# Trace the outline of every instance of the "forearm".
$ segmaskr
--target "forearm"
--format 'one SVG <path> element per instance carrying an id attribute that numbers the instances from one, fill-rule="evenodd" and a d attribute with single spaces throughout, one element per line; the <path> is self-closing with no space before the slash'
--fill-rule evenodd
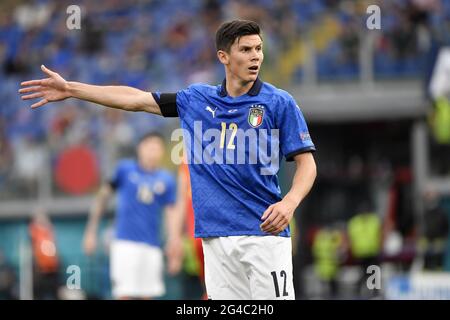
<path id="1" fill-rule="evenodd" d="M 102 215 L 106 208 L 110 193 L 111 193 L 111 188 L 108 186 L 102 186 L 98 193 L 90 210 L 88 223 L 86 230 L 89 232 L 96 232 Z"/>
<path id="2" fill-rule="evenodd" d="M 137 112 L 138 111 L 144 111 L 156 114 L 161 114 L 160 110 L 151 93 L 134 88 L 125 86 L 99 86 L 76 82 L 67 82 L 67 89 L 71 97 L 103 105 L 107 107 L 129 111 Z"/>
<path id="3" fill-rule="evenodd" d="M 291 188 L 284 198 L 294 202 L 296 207 L 300 204 L 303 199 L 307 196 L 313 185 L 317 174 L 316 165 L 314 160 L 311 154 L 306 155 L 299 155 L 303 158 L 297 161 L 297 166 L 295 174 L 293 180 Z"/>
<path id="4" fill-rule="evenodd" d="M 184 213 L 180 208 L 179 206 L 175 205 L 170 207 L 166 208 L 166 230 L 167 236 L 169 240 L 173 239 L 177 239 L 181 238 L 183 233 Z"/>

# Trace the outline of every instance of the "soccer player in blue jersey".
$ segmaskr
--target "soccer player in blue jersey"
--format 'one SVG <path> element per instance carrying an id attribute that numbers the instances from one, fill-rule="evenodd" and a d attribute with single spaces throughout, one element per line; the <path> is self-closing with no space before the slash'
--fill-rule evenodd
<path id="1" fill-rule="evenodd" d="M 117 194 L 117 210 L 114 239 L 111 245 L 110 254 L 110 271 L 113 296 L 118 299 L 148 299 L 162 296 L 165 292 L 163 268 L 164 264 L 163 253 L 161 249 L 163 212 L 166 211 L 165 219 L 167 230 L 167 239 L 166 250 L 168 261 L 168 271 L 173 274 L 179 271 L 181 267 L 182 257 L 181 247 L 182 213 L 176 205 L 176 184 L 174 176 L 169 171 L 162 169 L 160 165 L 165 149 L 163 139 L 158 133 L 148 133 L 141 138 L 137 148 L 137 160 L 127 159 L 120 161 L 110 181 L 102 185 L 91 209 L 84 240 L 84 249 L 86 254 L 90 255 L 95 251 L 97 239 L 96 235 L 100 218 L 106 207 L 110 196 L 115 190 Z"/>
<path id="2" fill-rule="evenodd" d="M 125 86 L 98 86 L 66 81 L 58 74 L 42 66 L 48 78 L 23 82 L 19 93 L 26 93 L 22 99 L 42 98 L 30 107 L 36 108 L 51 102 L 73 97 L 115 108 L 132 111 L 142 111 L 169 117 L 179 117 L 191 178 L 193 203 L 195 215 L 195 236 L 203 239 L 205 266 L 205 279 L 208 297 L 212 299 L 295 299 L 292 272 L 292 252 L 289 224 L 295 210 L 311 189 L 316 176 L 316 166 L 312 153 L 315 149 L 300 108 L 290 94 L 260 80 L 258 76 L 263 60 L 263 43 L 258 25 L 253 21 L 235 20 L 221 25 L 216 34 L 217 55 L 225 70 L 225 79 L 221 85 L 215 86 L 196 84 L 175 93 L 147 92 Z M 295 161 L 296 169 L 290 190 L 282 197 L 278 182 L 277 173 L 282 156 L 288 161 Z"/>

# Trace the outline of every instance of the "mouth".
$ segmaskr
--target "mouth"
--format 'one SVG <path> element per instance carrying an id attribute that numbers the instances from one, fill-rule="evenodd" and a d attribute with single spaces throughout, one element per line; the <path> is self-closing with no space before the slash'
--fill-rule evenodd
<path id="1" fill-rule="evenodd" d="M 259 68 L 259 66 L 252 66 L 248 68 L 251 73 L 255 73 L 258 72 Z"/>

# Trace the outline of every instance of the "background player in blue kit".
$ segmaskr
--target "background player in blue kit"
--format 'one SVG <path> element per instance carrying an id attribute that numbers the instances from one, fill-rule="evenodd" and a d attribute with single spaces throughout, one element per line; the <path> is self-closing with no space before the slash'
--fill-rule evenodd
<path id="1" fill-rule="evenodd" d="M 161 249 L 162 233 L 163 211 L 166 210 L 167 241 L 166 250 L 168 261 L 168 271 L 172 274 L 180 270 L 182 261 L 181 242 L 181 233 L 182 217 L 176 205 L 176 184 L 174 176 L 168 171 L 160 168 L 160 164 L 164 153 L 164 142 L 162 137 L 155 133 L 149 133 L 142 137 L 137 147 L 137 160 L 129 159 L 120 161 L 111 180 L 102 186 L 92 207 L 84 239 L 84 251 L 89 255 L 95 251 L 97 239 L 96 235 L 101 214 L 105 211 L 108 199 L 113 191 L 117 191 L 117 210 L 114 239 L 111 245 L 110 259 L 112 288 L 113 296 L 118 299 L 133 298 L 152 298 L 161 296 L 165 293 L 164 278 L 164 264 L 163 253 Z"/>
<path id="2" fill-rule="evenodd" d="M 205 266 L 205 279 L 208 296 L 212 299 L 295 299 L 292 277 L 292 251 L 289 224 L 295 210 L 311 189 L 316 176 L 316 166 L 312 153 L 315 149 L 300 108 L 288 93 L 260 80 L 258 76 L 263 59 L 262 43 L 259 26 L 252 21 L 236 20 L 221 25 L 216 34 L 217 57 L 225 68 L 226 77 L 221 85 L 215 86 L 196 84 L 176 93 L 150 93 L 133 88 L 120 86 L 94 86 L 82 83 L 65 81 L 60 75 L 42 66 L 49 78 L 23 82 L 22 86 L 31 86 L 20 90 L 24 99 L 43 98 L 31 106 L 39 107 L 49 102 L 73 97 L 115 108 L 131 111 L 143 111 L 168 117 L 180 116 L 192 184 L 192 195 L 195 214 L 195 236 L 203 239 Z M 297 162 L 291 190 L 282 198 L 277 176 L 281 158 Z"/>

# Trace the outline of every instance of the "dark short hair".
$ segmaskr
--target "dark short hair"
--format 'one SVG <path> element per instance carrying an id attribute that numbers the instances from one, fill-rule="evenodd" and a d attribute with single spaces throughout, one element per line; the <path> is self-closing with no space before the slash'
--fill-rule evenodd
<path id="1" fill-rule="evenodd" d="M 158 132 L 154 131 L 151 131 L 146 133 L 139 138 L 138 143 L 139 144 L 145 140 L 152 138 L 157 138 L 161 140 L 161 142 L 165 143 L 165 139 L 163 135 Z"/>
<path id="2" fill-rule="evenodd" d="M 243 36 L 250 35 L 260 35 L 260 27 L 256 22 L 247 20 L 234 20 L 227 22 L 223 23 L 218 29 L 216 33 L 216 47 L 217 51 L 222 50 L 228 52 L 235 40 Z"/>

